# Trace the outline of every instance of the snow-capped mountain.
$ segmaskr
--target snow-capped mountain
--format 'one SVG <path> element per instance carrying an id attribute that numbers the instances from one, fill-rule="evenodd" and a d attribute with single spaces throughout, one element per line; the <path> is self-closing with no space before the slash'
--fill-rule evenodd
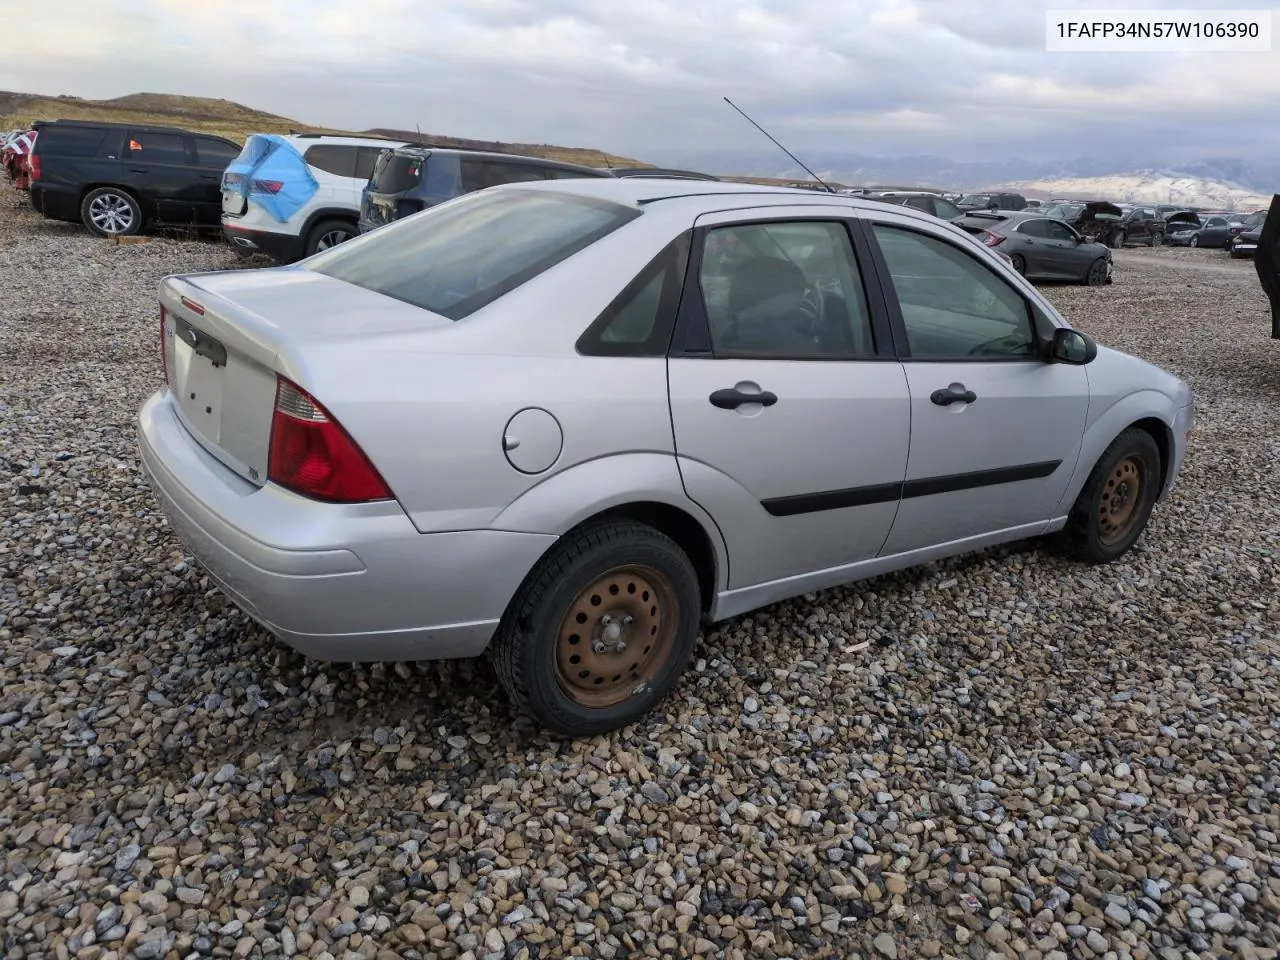
<path id="1" fill-rule="evenodd" d="M 1265 208 L 1270 204 L 1270 196 L 1242 186 L 1215 179 L 1158 171 L 1144 170 L 1129 173 L 1089 177 L 1066 177 L 1011 181 L 991 186 L 1009 189 L 1033 198 L 1105 199 L 1120 202 L 1175 204 L 1182 206 L 1242 210 Z"/>

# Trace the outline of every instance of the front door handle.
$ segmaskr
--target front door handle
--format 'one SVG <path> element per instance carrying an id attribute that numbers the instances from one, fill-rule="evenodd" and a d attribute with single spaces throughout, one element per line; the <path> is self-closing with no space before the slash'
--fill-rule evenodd
<path id="1" fill-rule="evenodd" d="M 147 169 L 130 168 L 129 172 L 136 174 L 146 174 L 151 172 Z"/>
<path id="2" fill-rule="evenodd" d="M 968 390 L 961 384 L 954 384 L 947 388 L 934 391 L 930 398 L 935 405 L 948 406 L 954 403 L 973 404 L 978 397 L 972 390 Z"/>
<path id="3" fill-rule="evenodd" d="M 767 391 L 762 391 L 758 393 L 746 393 L 734 388 L 719 389 L 712 393 L 709 398 L 712 405 L 722 409 L 735 409 L 742 405 L 750 403 L 757 403 L 767 407 L 777 403 L 778 397 L 774 393 Z"/>

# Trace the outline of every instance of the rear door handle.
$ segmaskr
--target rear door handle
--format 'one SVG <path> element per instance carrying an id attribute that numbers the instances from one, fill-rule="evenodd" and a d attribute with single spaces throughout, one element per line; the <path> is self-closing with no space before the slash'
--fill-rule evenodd
<path id="1" fill-rule="evenodd" d="M 973 404 L 978 397 L 972 390 L 968 390 L 961 384 L 956 384 L 944 389 L 935 390 L 931 395 L 930 399 L 935 405 L 948 406 L 954 403 Z"/>
<path id="2" fill-rule="evenodd" d="M 777 403 L 778 397 L 770 391 L 762 391 L 758 393 L 746 393 L 734 388 L 719 389 L 712 393 L 709 398 L 712 405 L 722 409 L 735 409 L 742 405 L 750 403 L 757 403 L 767 407 Z"/>
<path id="3" fill-rule="evenodd" d="M 146 174 L 150 172 L 148 169 L 130 168 L 129 172 L 139 174 Z"/>

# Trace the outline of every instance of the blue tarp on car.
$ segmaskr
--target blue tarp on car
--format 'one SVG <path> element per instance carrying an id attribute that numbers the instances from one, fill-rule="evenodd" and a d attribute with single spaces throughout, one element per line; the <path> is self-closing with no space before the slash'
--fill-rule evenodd
<path id="1" fill-rule="evenodd" d="M 311 199 L 320 187 L 305 160 L 289 141 L 278 135 L 256 134 L 249 137 L 240 154 L 227 168 L 223 177 L 223 190 L 237 190 L 248 201 L 260 206 L 280 222 L 285 222 Z"/>

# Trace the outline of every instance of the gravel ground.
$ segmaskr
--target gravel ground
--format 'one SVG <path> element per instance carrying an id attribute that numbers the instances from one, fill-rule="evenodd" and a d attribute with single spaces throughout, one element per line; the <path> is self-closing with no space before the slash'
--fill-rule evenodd
<path id="1" fill-rule="evenodd" d="M 214 244 L 167 240 L 117 247 L 0 201 L 0 922 L 6 958 L 248 956 L 510 958 L 565 956 L 1174 958 L 1275 957 L 1280 940 L 1280 664 L 1279 343 L 1267 340 L 1267 314 L 1251 265 L 1205 250 L 1119 250 L 1113 287 L 1049 289 L 1071 321 L 1106 342 L 1156 360 L 1190 381 L 1200 396 L 1200 423 L 1176 496 L 1158 509 L 1140 551 L 1107 569 L 1075 566 L 1034 545 L 1014 546 L 775 606 L 712 631 L 678 694 L 647 723 L 595 741 L 557 742 L 514 715 L 484 662 L 367 668 L 312 664 L 283 649 L 220 598 L 167 530 L 139 470 L 131 427 L 137 408 L 160 381 L 154 292 L 162 274 L 233 265 L 233 254 Z"/>

